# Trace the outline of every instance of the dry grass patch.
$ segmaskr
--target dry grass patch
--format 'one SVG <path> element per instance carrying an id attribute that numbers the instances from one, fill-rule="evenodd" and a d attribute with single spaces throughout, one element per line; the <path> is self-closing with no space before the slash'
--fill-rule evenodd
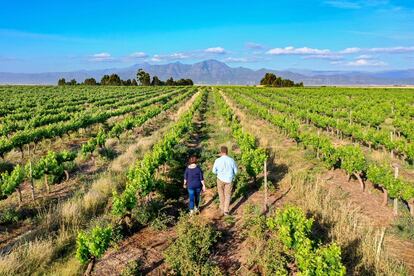
<path id="1" fill-rule="evenodd" d="M 353 275 L 402 275 L 406 272 L 404 266 L 400 263 L 391 259 L 383 249 L 383 234 L 386 229 L 371 227 L 362 213 L 360 207 L 349 201 L 344 200 L 345 195 L 335 189 L 326 189 L 324 181 L 319 178 L 314 179 L 303 177 L 294 177 L 292 192 L 289 195 L 291 201 L 306 211 L 315 218 L 316 227 L 314 231 L 319 236 L 328 241 L 335 241 L 341 246 L 343 254 L 343 258 L 346 265 L 348 274 Z"/>

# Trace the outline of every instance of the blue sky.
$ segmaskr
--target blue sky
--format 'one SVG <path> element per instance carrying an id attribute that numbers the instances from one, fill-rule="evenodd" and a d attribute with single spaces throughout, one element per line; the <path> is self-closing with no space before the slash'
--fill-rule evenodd
<path id="1" fill-rule="evenodd" d="M 225 0 L 193 1 L 180 0 L 124 1 L 94 0 L 50 1 L 42 0 L 10 1 L 2 0 L 0 12 L 0 72 L 36 72 L 123 67 L 145 62 L 160 64 L 179 61 L 187 64 L 213 58 L 227 63 L 231 66 L 242 66 L 252 68 L 332 70 L 382 70 L 414 68 L 414 1 L 368 0 L 329 0 L 323 1 L 307 0 L 229 1 Z"/>

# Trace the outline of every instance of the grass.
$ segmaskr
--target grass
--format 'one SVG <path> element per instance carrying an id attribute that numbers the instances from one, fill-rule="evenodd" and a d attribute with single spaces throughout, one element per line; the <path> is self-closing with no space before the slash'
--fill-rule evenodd
<path id="1" fill-rule="evenodd" d="M 382 231 L 369 226 L 366 219 L 361 213 L 360 207 L 355 205 L 350 202 L 343 199 L 344 195 L 334 189 L 328 190 L 324 189 L 325 184 L 322 183 L 322 180 L 303 177 L 296 177 L 291 195 L 294 197 L 292 201 L 317 219 L 317 229 L 314 230 L 325 240 L 332 240 L 336 242 L 341 246 L 343 255 L 343 260 L 347 268 L 348 273 L 360 275 L 382 274 L 389 275 L 400 275 L 406 273 L 403 265 L 393 260 L 382 250 L 378 256 L 377 250 L 379 237 Z M 376 262 L 377 258 L 381 260 Z"/>
<path id="2" fill-rule="evenodd" d="M 404 239 L 414 241 L 414 226 L 413 228 L 414 223 L 414 219 L 410 214 L 406 213 L 405 213 L 399 217 L 395 222 L 392 227 L 390 231 L 390 233 L 395 234 Z"/>

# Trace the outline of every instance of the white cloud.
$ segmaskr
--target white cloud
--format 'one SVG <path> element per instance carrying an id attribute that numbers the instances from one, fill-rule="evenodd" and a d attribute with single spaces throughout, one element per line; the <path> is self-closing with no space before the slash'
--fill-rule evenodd
<path id="1" fill-rule="evenodd" d="M 170 57 L 168 58 L 173 59 L 186 59 L 190 57 L 190 56 L 184 53 L 174 53 L 168 56 Z"/>
<path id="2" fill-rule="evenodd" d="M 162 60 L 161 56 L 159 55 L 154 55 L 151 59 L 151 61 L 156 62 L 161 62 Z"/>
<path id="3" fill-rule="evenodd" d="M 368 52 L 379 53 L 407 53 L 414 52 L 414 46 L 410 47 L 398 47 L 380 48 L 372 48 L 368 49 Z"/>
<path id="4" fill-rule="evenodd" d="M 358 59 L 349 62 L 345 65 L 357 67 L 372 66 L 383 66 L 388 65 L 384 62 L 379 60 L 369 59 Z"/>
<path id="5" fill-rule="evenodd" d="M 281 48 L 275 48 L 271 49 L 265 53 L 272 55 L 318 55 L 329 54 L 332 52 L 328 49 L 319 49 L 311 48 L 307 47 L 297 48 L 290 46 L 289 47 Z"/>
<path id="6" fill-rule="evenodd" d="M 241 63 L 248 62 L 248 59 L 244 58 L 239 58 L 229 57 L 227 58 L 222 61 L 229 63 Z"/>
<path id="7" fill-rule="evenodd" d="M 226 52 L 224 48 L 220 47 L 210 47 L 212 48 L 208 48 L 204 50 L 204 52 L 214 54 L 225 54 Z"/>
<path id="8" fill-rule="evenodd" d="M 370 55 L 364 54 L 365 55 L 360 55 L 356 58 L 359 59 L 370 59 L 374 58 Z"/>
<path id="9" fill-rule="evenodd" d="M 339 53 L 344 54 L 353 54 L 361 52 L 362 50 L 361 48 L 353 47 L 349 48 L 347 48 L 339 52 Z"/>
<path id="10" fill-rule="evenodd" d="M 114 59 L 110 54 L 106 52 L 101 52 L 103 53 L 99 53 L 92 55 L 92 56 L 90 60 L 92 61 L 101 62 L 109 61 L 113 61 Z"/>
<path id="11" fill-rule="evenodd" d="M 135 58 L 147 58 L 148 56 L 149 55 L 144 52 L 135 52 L 131 54 L 130 57 Z"/>
<path id="12" fill-rule="evenodd" d="M 246 42 L 246 48 L 251 49 L 260 50 L 258 49 L 263 49 L 264 47 L 263 45 L 256 43 L 252 42 L 248 42 L 247 44 Z"/>
<path id="13" fill-rule="evenodd" d="M 172 61 L 175 60 L 186 59 L 192 57 L 188 54 L 184 53 L 174 53 L 172 54 L 167 54 L 163 55 L 157 54 L 153 56 L 150 60 L 154 62 Z"/>
<path id="14" fill-rule="evenodd" d="M 303 59 L 317 59 L 334 60 L 342 60 L 343 58 L 343 56 L 338 54 L 332 53 L 328 54 L 326 54 L 310 55 L 304 56 Z"/>
<path id="15" fill-rule="evenodd" d="M 369 53 L 381 53 L 396 54 L 409 53 L 414 52 L 414 46 L 403 47 L 399 46 L 400 47 L 393 47 L 373 48 L 356 48 L 358 47 L 347 48 L 338 52 L 341 54 L 348 54 Z"/>

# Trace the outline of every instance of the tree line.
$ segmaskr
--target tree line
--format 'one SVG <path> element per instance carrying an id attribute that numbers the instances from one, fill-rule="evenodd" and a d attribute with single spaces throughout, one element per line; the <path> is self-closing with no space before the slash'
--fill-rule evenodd
<path id="1" fill-rule="evenodd" d="M 102 77 L 100 82 L 97 82 L 95 78 L 89 78 L 85 79 L 83 83 L 79 83 L 74 79 L 67 82 L 65 78 L 58 79 L 58 86 L 73 85 L 89 85 L 93 86 L 98 85 L 123 86 L 178 86 L 191 86 L 195 83 L 190 79 L 180 79 L 176 81 L 171 77 L 165 81 L 160 80 L 157 76 L 153 76 L 151 80 L 150 74 L 146 72 L 142 69 L 138 69 L 136 76 L 136 79 L 132 79 L 122 80 L 117 74 L 105 75 Z"/>
<path id="2" fill-rule="evenodd" d="M 260 85 L 276 87 L 304 87 L 303 82 L 297 83 L 289 79 L 284 79 L 281 77 L 279 77 L 272 73 L 266 73 L 264 77 L 261 79 L 260 84 Z"/>

